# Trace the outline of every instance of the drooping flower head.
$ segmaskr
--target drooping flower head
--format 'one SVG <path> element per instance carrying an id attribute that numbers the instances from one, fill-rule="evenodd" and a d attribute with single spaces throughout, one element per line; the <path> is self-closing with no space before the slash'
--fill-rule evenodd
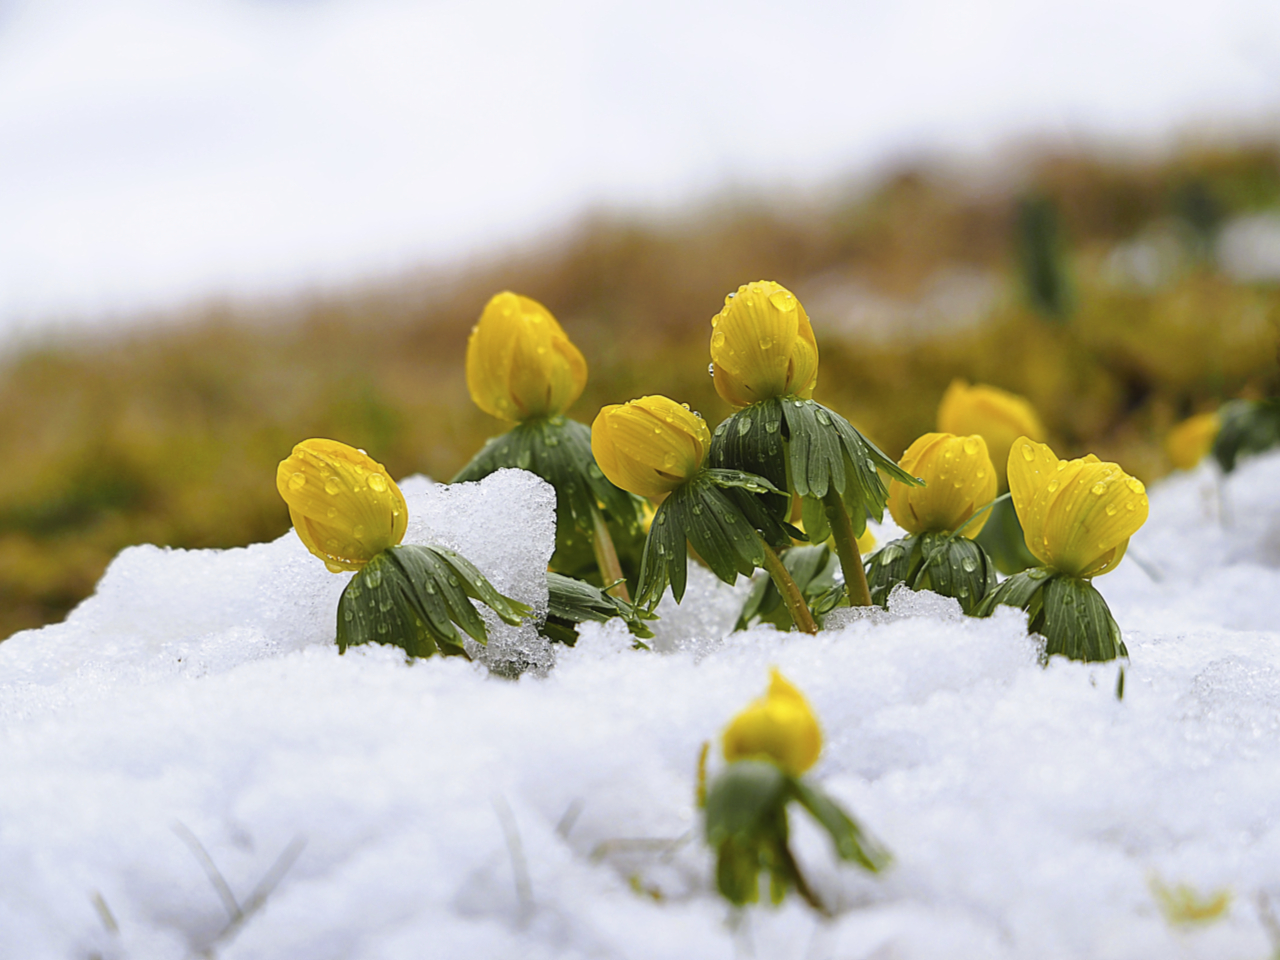
<path id="1" fill-rule="evenodd" d="M 1043 442 L 1047 433 L 1034 408 L 1025 398 L 1001 389 L 981 384 L 971 385 L 961 379 L 956 379 L 948 386 L 940 404 L 937 417 L 938 431 L 961 436 L 978 434 L 985 440 L 991 460 L 997 471 L 1000 487 L 1007 485 L 1006 468 L 1009 451 L 1017 438 L 1024 437 Z"/>
<path id="2" fill-rule="evenodd" d="M 578 399 L 586 383 L 587 367 L 583 357 L 548 310 L 537 301 L 509 292 L 496 294 L 488 303 L 469 337 L 466 358 L 466 378 L 469 391 L 477 406 L 495 417 L 512 423 L 562 413 Z"/>
<path id="3" fill-rule="evenodd" d="M 693 478 L 700 470 L 711 441 L 711 434 L 703 419 L 685 406 L 662 396 L 649 396 L 627 402 L 603 407 L 592 425 L 591 447 L 598 465 L 608 479 L 618 487 L 643 497 L 661 498 Z"/>
<path id="4" fill-rule="evenodd" d="M 1221 427 L 1221 418 L 1216 411 L 1193 416 L 1183 421 L 1171 430 L 1165 440 L 1165 450 L 1174 467 L 1181 470 L 1189 470 L 1195 467 L 1211 450 Z"/>
<path id="5" fill-rule="evenodd" d="M 766 399 L 793 395 L 805 399 L 811 398 L 817 381 L 818 351 L 815 338 L 805 310 L 789 290 L 772 281 L 757 281 L 744 285 L 726 297 L 724 308 L 713 318 L 710 350 L 715 387 L 720 396 L 731 404 L 741 407 Z"/>
<path id="6" fill-rule="evenodd" d="M 822 735 L 815 715 L 805 696 L 773 667 L 767 695 L 754 701 L 735 717 L 724 732 L 722 741 L 725 758 L 730 762 L 746 759 L 769 760 L 791 775 L 802 774 L 816 763 L 822 747 Z"/>
<path id="7" fill-rule="evenodd" d="M 904 470 L 926 482 L 924 487 L 911 487 L 896 480 L 891 480 L 888 504 L 891 515 L 899 525 L 912 534 L 953 531 L 972 517 L 975 511 L 995 498 L 997 487 L 997 477 L 984 439 L 977 435 L 960 437 L 947 433 L 929 433 L 919 438 L 907 449 L 899 463 Z M 987 522 L 988 512 L 965 528 L 964 535 L 972 540 Z"/>
<path id="8" fill-rule="evenodd" d="M 1147 519 L 1149 507 L 1144 485 L 1114 463 L 1103 462 L 1093 455 L 1068 461 L 1060 460 L 1047 445 L 1022 437 L 1015 441 L 1008 460 L 1008 475 L 1014 506 L 1025 533 L 1027 547 L 1040 562 L 1072 577 L 1089 578 L 1110 572 L 1120 563 L 1131 537 Z"/>
<path id="9" fill-rule="evenodd" d="M 334 572 L 358 570 L 383 551 L 400 543 L 407 528 L 407 509 L 403 495 L 384 467 L 360 450 L 334 440 L 309 439 L 297 444 L 288 458 L 279 463 L 276 487 L 288 506 L 292 522 L 301 541 Z"/>

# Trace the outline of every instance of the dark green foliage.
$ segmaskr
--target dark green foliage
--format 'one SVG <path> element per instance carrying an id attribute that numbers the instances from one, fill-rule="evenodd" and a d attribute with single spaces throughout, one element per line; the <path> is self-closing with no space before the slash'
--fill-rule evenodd
<path id="1" fill-rule="evenodd" d="M 864 533 L 868 515 L 881 521 L 888 493 L 879 471 L 915 487 L 921 483 L 902 469 L 837 413 L 811 400 L 790 397 L 765 400 L 741 409 L 719 426 L 714 434 L 708 462 L 714 466 L 748 470 L 763 476 L 781 490 L 819 501 L 833 488 L 843 499 L 856 535 Z M 790 509 L 790 497 L 771 496 L 764 498 L 764 506 L 777 518 L 785 519 Z M 822 520 L 814 518 L 815 526 L 823 526 Z"/>
<path id="2" fill-rule="evenodd" d="M 724 897 L 738 907 L 759 901 L 760 873 L 768 873 L 772 902 L 779 903 L 790 888 L 795 888 L 813 907 L 826 911 L 808 886 L 790 849 L 786 804 L 796 800 L 832 838 L 837 857 L 876 873 L 889 863 L 889 854 L 864 832 L 859 824 L 816 786 L 789 775 L 768 761 L 744 760 L 729 764 L 709 787 L 706 803 L 705 833 L 708 844 L 717 852 L 716 886 Z"/>
<path id="3" fill-rule="evenodd" d="M 1002 583 L 988 595 L 975 613 L 979 616 L 989 616 L 1001 604 L 1027 611 L 1029 631 L 1044 636 L 1046 640 L 1044 656 L 1062 655 L 1069 659 L 1092 662 L 1107 661 L 1129 656 L 1120 631 L 1104 599 L 1089 581 L 1068 576 L 1044 567 L 1036 567 L 1015 575 Z"/>
<path id="4" fill-rule="evenodd" d="M 1280 400 L 1237 400 L 1224 404 L 1219 411 L 1221 425 L 1211 452 L 1225 473 L 1232 472 L 1241 456 L 1265 451 L 1280 445 Z"/>
<path id="5" fill-rule="evenodd" d="M 824 544 L 809 546 L 794 546 L 784 552 L 781 558 L 788 572 L 799 588 L 806 603 L 814 617 L 819 619 L 835 607 L 843 596 L 843 586 L 837 584 L 834 576 L 839 567 L 835 554 Z M 734 630 L 746 630 L 753 622 L 770 623 L 785 631 L 793 628 L 793 620 L 772 579 L 766 575 L 758 578 L 746 600 Z"/>
<path id="6" fill-rule="evenodd" d="M 632 604 L 608 594 L 594 585 L 549 571 L 546 575 L 549 597 L 548 616 L 538 630 L 550 640 L 572 646 L 577 642 L 577 625 L 586 621 L 605 622 L 616 617 L 622 618 L 633 636 L 643 639 L 652 638 L 653 634 Z M 653 614 L 644 614 L 646 618 L 653 619 Z"/>
<path id="7" fill-rule="evenodd" d="M 520 423 L 505 434 L 490 439 L 451 482 L 477 481 L 502 468 L 527 469 L 555 487 L 557 499 L 557 548 L 551 560 L 552 568 L 567 575 L 598 580 L 593 549 L 593 513 L 599 503 L 625 572 L 634 585 L 644 539 L 641 500 L 609 482 L 596 463 L 590 447 L 591 428 L 561 415 Z"/>
<path id="8" fill-rule="evenodd" d="M 958 599 L 965 614 L 973 615 L 977 607 L 997 583 L 995 566 L 982 548 L 974 540 L 942 533 L 930 533 L 904 538 L 887 544 L 867 560 L 866 567 L 872 602 L 886 607 L 889 594 L 898 583 L 906 583 L 913 590 L 931 590 L 941 595 Z"/>
<path id="9" fill-rule="evenodd" d="M 650 612 L 660 600 L 669 582 L 677 603 L 683 598 L 687 582 L 687 543 L 692 547 L 719 578 L 732 585 L 738 575 L 749 576 L 764 563 L 764 541 L 776 546 L 790 545 L 793 530 L 768 511 L 753 494 L 778 494 L 776 488 L 762 478 L 734 470 L 704 469 L 693 479 L 671 493 L 659 507 L 646 540 L 635 606 Z M 739 491 L 749 494 L 735 501 L 729 496 Z"/>
<path id="10" fill-rule="evenodd" d="M 491 608 L 506 624 L 517 625 L 532 611 L 524 604 L 500 594 L 468 560 L 451 550 L 414 545 L 403 545 L 381 552 L 355 574 L 340 598 L 337 617 L 337 641 L 340 654 L 353 645 L 374 642 L 402 647 L 410 657 L 428 657 L 434 654 L 467 656 L 457 627 L 478 643 L 487 643 L 487 628 L 470 600 L 477 600 Z"/>

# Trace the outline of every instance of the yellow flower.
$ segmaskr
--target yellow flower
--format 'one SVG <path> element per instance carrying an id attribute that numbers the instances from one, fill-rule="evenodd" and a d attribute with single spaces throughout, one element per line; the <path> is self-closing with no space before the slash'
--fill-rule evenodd
<path id="1" fill-rule="evenodd" d="M 1007 485 L 1006 466 L 1009 451 L 1017 437 L 1025 437 L 1039 441 L 1045 440 L 1047 433 L 1034 408 L 1025 398 L 997 388 L 981 384 L 970 385 L 962 379 L 955 379 L 948 387 L 938 408 L 937 425 L 938 431 L 963 436 L 977 434 L 986 441 L 991 460 L 997 471 L 1000 487 Z"/>
<path id="2" fill-rule="evenodd" d="M 1193 416 L 1177 425 L 1170 431 L 1165 440 L 1165 450 L 1174 467 L 1181 470 L 1189 470 L 1196 466 L 1212 448 L 1222 423 L 1217 412 L 1212 412 Z"/>
<path id="3" fill-rule="evenodd" d="M 970 518 L 976 510 L 995 498 L 997 487 L 997 476 L 989 456 L 985 440 L 977 435 L 958 437 L 948 433 L 929 433 L 919 438 L 907 449 L 899 463 L 909 473 L 924 480 L 925 487 L 910 487 L 896 480 L 891 480 L 888 507 L 895 521 L 910 533 L 951 532 Z M 970 538 L 976 537 L 989 516 L 989 511 L 965 528 L 964 535 Z"/>
<path id="4" fill-rule="evenodd" d="M 609 405 L 601 409 L 592 426 L 592 451 L 599 467 L 615 486 L 642 496 L 660 499 L 698 474 L 711 440 L 710 431 L 702 418 L 684 406 L 662 396 L 648 396 L 619 405 Z"/>
<path id="5" fill-rule="evenodd" d="M 794 395 L 807 399 L 811 398 L 817 381 L 818 350 L 812 329 L 804 309 L 791 292 L 773 281 L 758 281 L 744 285 L 726 297 L 724 309 L 712 319 L 711 353 L 715 386 L 720 396 L 728 402 L 739 407 L 770 398 Z"/>
<path id="6" fill-rule="evenodd" d="M 515 422 L 562 413 L 578 399 L 586 383 L 587 367 L 583 357 L 548 310 L 537 301 L 509 292 L 496 294 L 487 304 L 469 338 L 466 357 L 466 380 L 472 399 L 482 410 L 500 419 Z"/>
<path id="7" fill-rule="evenodd" d="M 331 572 L 357 570 L 387 548 L 397 545 L 406 533 L 407 509 L 403 495 L 383 466 L 360 450 L 330 439 L 308 439 L 295 446 L 290 456 L 278 465 L 277 488 L 288 507 L 296 532 L 308 549 L 325 562 Z"/>
<path id="8" fill-rule="evenodd" d="M 1028 550 L 1046 565 L 1071 576 L 1089 578 L 1112 571 L 1121 561 L 1131 536 L 1142 526 L 1148 515 L 1148 501 L 1143 483 L 1122 471 L 1116 463 L 1102 462 L 1094 455 L 1068 461 L 1059 460 L 1049 447 L 1024 437 L 1017 440 L 1008 458 L 1008 475 L 1014 506 L 1023 527 Z"/>
<path id="9" fill-rule="evenodd" d="M 805 698 L 776 668 L 772 668 L 770 686 L 766 696 L 756 700 L 735 717 L 723 734 L 723 749 L 726 760 L 759 759 L 771 761 L 788 773 L 796 775 L 802 774 L 816 763 L 822 747 L 822 736 L 815 714 Z"/>

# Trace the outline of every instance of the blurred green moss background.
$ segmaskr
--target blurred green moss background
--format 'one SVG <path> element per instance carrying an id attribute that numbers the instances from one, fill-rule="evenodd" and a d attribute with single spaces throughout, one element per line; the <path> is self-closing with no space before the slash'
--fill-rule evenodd
<path id="1" fill-rule="evenodd" d="M 599 216 L 518 255 L 452 272 L 406 276 L 340 295 L 204 308 L 188 316 L 11 351 L 0 372 L 0 449 L 11 468 L 0 473 L 0 636 L 60 619 L 91 590 L 107 564 L 124 545 L 146 542 L 177 547 L 230 547 L 273 538 L 288 530 L 288 514 L 274 487 L 275 466 L 301 438 L 324 435 L 365 448 L 397 477 L 419 472 L 446 480 L 501 426 L 471 406 L 462 374 L 466 337 L 489 295 L 508 288 L 549 306 L 588 359 L 592 379 L 571 415 L 589 422 L 601 405 L 659 392 L 690 403 L 714 424 L 729 413 L 707 376 L 709 323 L 729 291 L 752 279 L 774 279 L 792 289 L 809 311 L 822 353 L 817 398 L 842 412 L 894 457 L 934 423 L 937 402 L 953 376 L 993 384 L 1028 396 L 1043 414 L 1061 456 L 1094 452 L 1149 481 L 1168 471 L 1160 443 L 1172 423 L 1233 397 L 1276 395 L 1280 289 L 1273 283 L 1232 280 L 1214 249 L 1222 226 L 1248 214 L 1280 210 L 1280 149 L 1261 145 L 1191 146 L 1148 160 L 1050 152 L 959 174 L 938 163 L 903 169 L 821 201 L 737 197 L 666 222 Z"/>

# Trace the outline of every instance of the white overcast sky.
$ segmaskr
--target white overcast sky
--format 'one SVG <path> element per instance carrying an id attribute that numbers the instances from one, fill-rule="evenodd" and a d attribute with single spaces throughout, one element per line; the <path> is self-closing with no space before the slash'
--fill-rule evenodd
<path id="1" fill-rule="evenodd" d="M 107 316 L 222 293 L 247 294 L 342 282 L 427 262 L 448 262 L 552 228 L 591 206 L 670 209 L 726 187 L 811 186 L 912 149 L 974 151 L 1032 134 L 1153 139 L 1206 122 L 1222 126 L 1276 116 L 1280 100 L 1280 1 L 1076 0 L 938 0 L 763 3 L 684 0 L 608 3 L 567 0 L 0 0 L 0 329 Z"/>

